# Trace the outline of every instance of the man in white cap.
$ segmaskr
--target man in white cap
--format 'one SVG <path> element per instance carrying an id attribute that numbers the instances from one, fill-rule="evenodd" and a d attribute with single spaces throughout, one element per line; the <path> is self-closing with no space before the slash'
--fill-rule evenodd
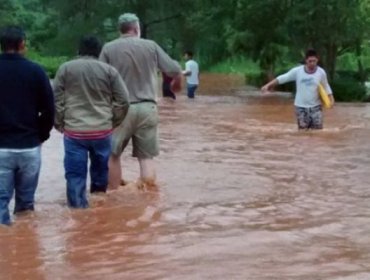
<path id="1" fill-rule="evenodd" d="M 158 122 L 159 122 L 157 106 L 157 92 L 158 88 L 157 81 L 158 70 L 173 78 L 172 88 L 175 92 L 180 90 L 181 78 L 182 73 L 180 65 L 169 57 L 158 44 L 153 41 L 140 38 L 140 30 L 139 19 L 135 14 L 129 13 L 125 13 L 119 17 L 118 24 L 121 35 L 120 37 L 104 45 L 100 56 L 100 60 L 114 66 L 118 71 L 127 85 L 131 105 L 125 119 L 115 131 L 113 135 L 113 140 L 112 153 L 109 162 L 109 186 L 114 189 L 121 184 L 122 178 L 122 173 L 120 157 L 130 139 L 132 139 L 133 151 L 133 157 L 138 158 L 140 169 L 140 176 L 141 182 L 147 185 L 151 185 L 155 183 L 156 175 L 153 158 L 159 154 Z"/>

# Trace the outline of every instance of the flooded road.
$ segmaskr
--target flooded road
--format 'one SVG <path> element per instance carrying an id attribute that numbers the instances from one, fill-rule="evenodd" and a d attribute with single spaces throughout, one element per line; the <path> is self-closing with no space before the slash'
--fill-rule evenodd
<path id="1" fill-rule="evenodd" d="M 66 279 L 70 280 L 171 279 L 186 279 L 317 280 L 366 280 L 370 279 L 370 104 L 337 104 L 333 110 L 325 111 L 324 131 L 297 133 L 291 96 L 287 94 L 261 96 L 260 92 L 244 86 L 241 78 L 218 75 L 204 75 L 196 100 L 188 100 L 183 93 L 176 102 L 160 100 L 160 126 L 161 154 L 157 159 L 159 191 L 141 191 L 129 186 L 109 193 L 105 196 L 91 197 L 92 208 L 85 210 L 71 211 L 66 206 L 62 161 L 63 157 L 62 136 L 54 131 L 51 138 L 43 147 L 43 165 L 37 196 L 36 212 L 31 216 L 17 217 L 12 228 L 0 228 L 0 280 L 21 280 Z M 131 158 L 129 149 L 123 159 L 125 179 L 134 181 L 139 173 L 137 162 Z"/>

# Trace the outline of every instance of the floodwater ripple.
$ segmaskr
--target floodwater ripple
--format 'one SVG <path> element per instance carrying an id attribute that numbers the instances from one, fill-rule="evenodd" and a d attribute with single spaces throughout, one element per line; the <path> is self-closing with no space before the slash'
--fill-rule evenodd
<path id="1" fill-rule="evenodd" d="M 370 135 L 370 106 L 366 104 L 337 104 L 334 109 L 325 111 L 325 129 L 317 132 L 298 132 L 296 128 L 291 96 L 285 93 L 263 96 L 255 89 L 243 86 L 243 79 L 233 76 L 203 75 L 201 87 L 195 100 L 187 100 L 183 94 L 175 101 L 161 99 L 159 103 L 161 154 L 157 159 L 159 186 L 158 190 L 138 190 L 134 184 L 109 192 L 104 196 L 91 196 L 92 208 L 85 210 L 71 210 L 66 207 L 62 161 L 63 157 L 62 135 L 54 132 L 43 148 L 43 165 L 37 197 L 36 213 L 18 218 L 11 228 L 0 227 L 0 280 L 87 279 L 92 280 L 109 279 L 240 279 L 345 280 L 370 279 L 370 191 L 369 186 L 370 146 L 368 142 Z M 127 150 L 122 160 L 125 178 L 135 182 L 138 172 L 138 165 Z"/>

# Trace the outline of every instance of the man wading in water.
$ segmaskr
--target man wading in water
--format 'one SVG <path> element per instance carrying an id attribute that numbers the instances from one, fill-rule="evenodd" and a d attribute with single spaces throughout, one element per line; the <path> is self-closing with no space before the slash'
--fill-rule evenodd
<path id="1" fill-rule="evenodd" d="M 168 76 L 173 78 L 172 87 L 173 91 L 179 91 L 181 87 L 174 87 L 173 85 L 181 85 L 181 69 L 179 64 L 173 60 L 153 41 L 140 38 L 140 29 L 139 20 L 137 16 L 131 13 L 127 13 L 120 16 L 118 21 L 121 37 L 108 43 L 104 46 L 99 59 L 115 67 L 121 75 L 127 86 L 129 93 L 129 99 L 131 104 L 126 118 L 114 132 L 113 137 L 112 153 L 110 157 L 109 166 L 109 186 L 116 189 L 121 183 L 121 176 L 122 174 L 120 156 L 132 138 L 133 152 L 133 156 L 137 158 L 140 166 L 140 176 L 141 186 L 150 185 L 154 186 L 156 175 L 153 158 L 159 154 L 158 124 L 159 120 L 157 106 L 157 73 L 158 69 Z"/>
<path id="2" fill-rule="evenodd" d="M 298 126 L 299 130 L 306 129 L 304 130 L 313 129 L 323 129 L 323 118 L 321 101 L 319 96 L 318 89 L 319 84 L 321 83 L 329 96 L 332 107 L 334 104 L 334 99 L 332 91 L 328 83 L 325 70 L 318 66 L 317 64 L 319 60 L 316 50 L 309 49 L 305 55 L 305 64 L 293 68 L 286 73 L 277 77 L 262 87 L 262 93 L 267 92 L 272 87 L 279 84 L 283 84 L 292 81 L 296 81 L 296 94 L 294 103 Z"/>

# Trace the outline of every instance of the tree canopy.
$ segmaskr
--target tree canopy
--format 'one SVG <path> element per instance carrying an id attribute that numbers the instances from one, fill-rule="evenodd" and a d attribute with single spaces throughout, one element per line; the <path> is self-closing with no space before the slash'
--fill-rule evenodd
<path id="1" fill-rule="evenodd" d="M 368 25 L 369 21 L 370 0 L 228 0 L 179 0 L 175 2 L 171 0 L 75 0 L 71 1 L 59 0 L 0 0 L 0 25 L 17 24 L 26 29 L 31 48 L 42 54 L 74 56 L 78 38 L 86 34 L 95 34 L 104 40 L 109 40 L 117 36 L 116 20 L 122 12 L 132 12 L 137 14 L 141 21 L 143 37 L 155 40 L 173 56 L 179 57 L 184 50 L 191 50 L 197 55 L 204 65 L 211 65 L 227 58 L 239 55 L 254 59 L 266 73 L 274 73 L 276 65 L 289 61 L 298 61 L 305 49 L 311 47 L 316 48 L 321 55 L 321 62 L 328 71 L 330 79 L 335 74 L 337 57 L 351 51 L 358 59 L 359 72 L 365 70 L 361 58 L 364 48 L 369 39 Z"/>

